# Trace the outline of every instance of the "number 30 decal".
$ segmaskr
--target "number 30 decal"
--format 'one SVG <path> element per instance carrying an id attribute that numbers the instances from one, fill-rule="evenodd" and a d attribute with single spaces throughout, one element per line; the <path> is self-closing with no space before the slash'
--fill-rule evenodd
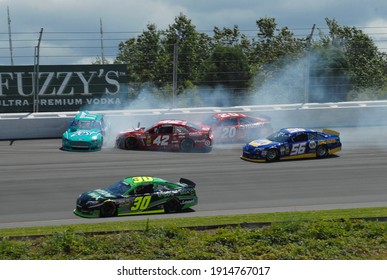
<path id="1" fill-rule="evenodd" d="M 152 182 L 153 181 L 153 177 L 148 177 L 142 176 L 144 177 L 133 177 L 132 179 L 134 183 L 148 182 Z"/>
<path id="2" fill-rule="evenodd" d="M 148 207 L 151 200 L 151 196 L 139 196 L 141 197 L 136 197 L 133 202 L 133 204 L 131 208 L 131 211 L 142 210 L 146 210 Z"/>
<path id="3" fill-rule="evenodd" d="M 307 143 L 297 143 L 292 146 L 292 149 L 290 155 L 294 155 L 303 154 L 305 153 L 305 147 Z"/>

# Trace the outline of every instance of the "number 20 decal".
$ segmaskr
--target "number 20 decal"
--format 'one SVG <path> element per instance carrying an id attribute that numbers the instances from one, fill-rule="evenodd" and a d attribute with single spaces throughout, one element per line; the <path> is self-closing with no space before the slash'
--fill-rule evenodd
<path id="1" fill-rule="evenodd" d="M 224 127 L 226 128 L 222 128 L 221 137 L 222 138 L 231 138 L 235 137 L 236 133 L 236 128 L 234 127 Z"/>
<path id="2" fill-rule="evenodd" d="M 294 155 L 303 154 L 305 153 L 305 149 L 306 143 L 297 143 L 299 144 L 294 144 L 292 147 L 292 149 L 290 155 Z"/>
<path id="3" fill-rule="evenodd" d="M 151 196 L 139 196 L 141 197 L 136 197 L 133 202 L 133 204 L 131 208 L 131 211 L 141 210 L 145 210 L 147 209 L 149 205 L 151 200 Z"/>

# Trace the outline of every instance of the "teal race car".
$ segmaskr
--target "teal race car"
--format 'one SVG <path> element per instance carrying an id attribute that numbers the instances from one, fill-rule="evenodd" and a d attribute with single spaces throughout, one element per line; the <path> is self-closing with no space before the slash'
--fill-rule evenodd
<path id="1" fill-rule="evenodd" d="M 178 182 L 172 183 L 160 178 L 149 176 L 131 176 L 117 182 L 107 187 L 86 192 L 81 194 L 76 201 L 76 207 L 73 212 L 80 217 L 89 218 L 108 217 L 138 214 L 163 213 L 174 213 L 189 209 L 198 203 L 198 199 L 195 189 L 195 183 L 182 177 Z"/>
<path id="2" fill-rule="evenodd" d="M 78 113 L 70 124 L 67 130 L 63 133 L 62 138 L 62 150 L 73 151 L 96 151 L 101 150 L 106 129 L 106 125 L 102 114 L 93 114 L 87 111 L 82 111 Z"/>

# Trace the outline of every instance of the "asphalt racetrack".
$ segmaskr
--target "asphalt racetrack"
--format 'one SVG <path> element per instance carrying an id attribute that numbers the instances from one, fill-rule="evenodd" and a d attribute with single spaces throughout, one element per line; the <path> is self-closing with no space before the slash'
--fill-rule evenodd
<path id="1" fill-rule="evenodd" d="M 60 150 L 61 139 L 18 140 L 13 142 L 0 140 L 0 228 L 101 222 L 195 216 L 201 216 L 324 209 L 387 206 L 387 127 L 364 127 L 362 128 L 334 128 L 340 131 L 344 149 L 335 156 L 319 160 L 315 159 L 286 161 L 271 163 L 252 163 L 240 159 L 242 144 L 216 145 L 211 153 L 188 153 L 137 151 L 127 151 L 107 147 L 98 152 L 66 152 Z M 181 176 L 196 182 L 199 202 L 192 212 L 173 214 L 145 215 L 100 219 L 86 219 L 75 216 L 72 212 L 77 196 L 85 191 L 106 186 L 127 176 L 146 175 L 156 176 L 173 181 L 178 181 Z"/>

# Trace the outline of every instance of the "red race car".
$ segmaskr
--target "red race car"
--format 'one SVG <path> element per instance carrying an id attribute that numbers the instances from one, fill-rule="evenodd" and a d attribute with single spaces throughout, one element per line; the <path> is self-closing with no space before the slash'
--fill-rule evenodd
<path id="1" fill-rule="evenodd" d="M 204 125 L 211 127 L 214 134 L 214 139 L 216 143 L 244 142 L 263 137 L 270 135 L 273 131 L 269 117 L 251 117 L 241 113 L 232 113 L 217 113 L 212 115 L 203 122 Z"/>
<path id="2" fill-rule="evenodd" d="M 123 149 L 134 150 L 132 149 L 153 150 L 165 150 L 187 152 L 197 151 L 210 152 L 212 149 L 213 136 L 211 128 L 199 126 L 200 125 L 182 120 L 163 120 L 148 128 L 139 128 L 121 132 L 116 139 L 116 147 Z"/>

